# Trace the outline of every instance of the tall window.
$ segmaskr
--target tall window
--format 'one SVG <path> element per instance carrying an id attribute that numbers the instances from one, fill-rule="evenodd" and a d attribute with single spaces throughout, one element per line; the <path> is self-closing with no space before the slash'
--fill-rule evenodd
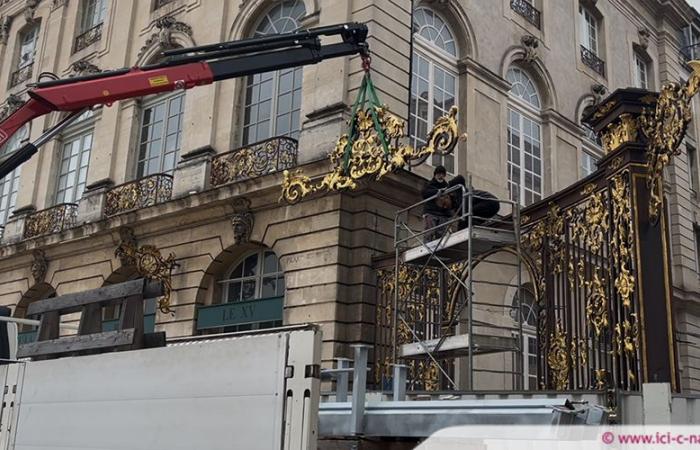
<path id="1" fill-rule="evenodd" d="M 540 98 L 533 82 L 525 72 L 516 66 L 508 70 L 506 77 L 511 84 L 509 108 L 507 137 L 508 141 L 508 176 L 510 196 L 511 200 L 518 201 L 523 205 L 528 205 L 542 198 L 542 163 L 541 140 L 541 126 L 537 120 L 541 104 Z"/>
<path id="2" fill-rule="evenodd" d="M 635 86 L 644 89 L 648 89 L 649 85 L 649 65 L 644 57 L 635 51 L 634 56 Z"/>
<path id="3" fill-rule="evenodd" d="M 18 66 L 19 69 L 32 65 L 34 61 L 39 30 L 39 26 L 33 26 L 20 34 L 20 44 Z"/>
<path id="4" fill-rule="evenodd" d="M 523 351 L 523 365 L 524 387 L 531 390 L 537 389 L 537 318 L 536 299 L 529 284 L 521 287 L 520 292 L 522 297 L 519 312 L 517 306 L 517 297 L 514 295 L 511 312 L 511 317 L 517 322 L 518 318 L 516 314 L 520 313 L 520 321 L 522 321 L 523 337 L 522 347 Z"/>
<path id="5" fill-rule="evenodd" d="M 588 9 L 582 6 L 579 6 L 579 12 L 581 24 L 581 45 L 593 53 L 597 55 L 599 54 L 598 40 L 599 40 L 598 20 Z"/>
<path id="6" fill-rule="evenodd" d="M 581 176 L 585 177 L 595 172 L 597 169 L 598 158 L 587 151 L 582 151 L 581 168 Z"/>
<path id="7" fill-rule="evenodd" d="M 83 33 L 102 23 L 105 16 L 106 6 L 107 0 L 83 0 L 82 11 L 80 26 L 80 33 Z"/>
<path id="8" fill-rule="evenodd" d="M 15 207 L 19 185 L 20 172 L 21 166 L 16 168 L 13 172 L 0 179 L 0 226 L 4 226 Z M 28 123 L 15 133 L 0 149 L 0 157 L 17 150 L 28 140 L 30 127 Z"/>
<path id="9" fill-rule="evenodd" d="M 700 179 L 699 175 L 698 168 L 697 152 L 695 148 L 689 145 L 686 145 L 687 153 L 688 157 L 689 175 L 691 187 L 693 195 L 698 195 L 700 192 Z"/>
<path id="10" fill-rule="evenodd" d="M 432 10 L 425 8 L 417 8 L 414 13 L 414 25 L 413 29 L 414 45 L 412 68 L 410 117 L 411 143 L 417 147 L 425 144 L 429 130 L 434 122 L 440 117 L 446 114 L 456 101 L 457 95 L 457 49 L 454 37 L 446 22 Z M 433 155 L 430 161 L 433 166 L 444 165 L 449 173 L 456 173 L 455 155 Z"/>
<path id="11" fill-rule="evenodd" d="M 88 110 L 78 118 L 76 124 L 65 135 L 61 151 L 60 170 L 57 181 L 56 196 L 55 204 L 74 203 L 80 200 L 85 187 L 93 138 L 93 131 L 91 118 L 94 112 Z"/>
<path id="12" fill-rule="evenodd" d="M 248 144 L 276 136 L 289 136 L 293 138 L 298 138 L 300 127 L 300 116 L 302 81 L 303 68 L 297 67 L 260 74 L 251 75 L 247 79 L 243 134 L 243 145 Z M 303 0 L 286 0 L 279 3 L 265 16 L 255 32 L 255 37 L 281 33 L 289 33 L 297 30 L 300 26 L 299 22 L 306 14 Z"/>
<path id="13" fill-rule="evenodd" d="M 141 124 L 137 178 L 139 178 L 157 173 L 172 172 L 176 166 L 181 144 L 182 127 L 185 95 L 182 91 L 157 97 L 144 103 Z"/>

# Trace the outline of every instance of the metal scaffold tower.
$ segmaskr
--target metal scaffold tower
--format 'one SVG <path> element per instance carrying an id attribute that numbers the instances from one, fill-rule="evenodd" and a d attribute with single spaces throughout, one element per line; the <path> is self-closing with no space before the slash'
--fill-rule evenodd
<path id="1" fill-rule="evenodd" d="M 396 363 L 421 367 L 421 373 L 432 372 L 431 386 L 424 385 L 425 390 L 475 390 L 476 374 L 497 375 L 510 380 L 510 389 L 521 390 L 524 384 L 522 290 L 519 206 L 517 202 L 480 197 L 474 192 L 470 176 L 465 185 L 459 184 L 398 212 L 395 219 L 395 255 L 392 330 L 392 360 Z M 443 196 L 460 197 L 456 212 L 434 228 L 424 229 L 421 219 L 424 205 Z M 476 216 L 475 205 L 482 200 L 498 201 L 502 215 L 487 219 Z M 480 355 L 502 355 L 501 366 L 491 364 L 479 365 L 476 360 Z M 498 298 L 489 298 L 489 291 L 514 293 L 512 304 L 502 295 Z M 506 281 L 490 275 L 500 271 L 514 275 Z M 487 262 L 491 268 L 486 274 L 476 271 L 479 265 Z M 500 315 L 508 320 L 489 320 Z M 510 256 L 505 259 L 494 257 L 498 254 Z"/>

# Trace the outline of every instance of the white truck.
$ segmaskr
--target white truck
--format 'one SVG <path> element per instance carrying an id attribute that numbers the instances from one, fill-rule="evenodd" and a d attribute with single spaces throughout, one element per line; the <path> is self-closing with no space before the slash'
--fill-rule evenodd
<path id="1" fill-rule="evenodd" d="M 266 449 L 316 449 L 320 382 L 319 378 L 321 338 L 319 330 L 312 326 L 283 328 L 256 334 L 209 336 L 171 340 L 166 347 L 36 361 L 18 361 L 0 366 L 0 378 L 3 387 L 0 415 L 0 450 L 35 450 L 74 449 L 87 450 Z"/>

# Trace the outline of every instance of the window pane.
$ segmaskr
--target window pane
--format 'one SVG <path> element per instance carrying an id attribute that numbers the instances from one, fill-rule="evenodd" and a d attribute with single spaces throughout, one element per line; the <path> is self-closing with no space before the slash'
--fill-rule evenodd
<path id="1" fill-rule="evenodd" d="M 249 77 L 245 103 L 243 145 L 263 140 L 271 136 L 297 136 L 299 129 L 299 110 L 301 90 L 301 68 L 294 68 L 275 71 Z M 255 36 L 263 36 L 276 33 L 291 32 L 299 28 L 299 22 L 306 13 L 303 0 L 286 0 L 279 2 L 268 12 L 255 32 Z"/>
<path id="2" fill-rule="evenodd" d="M 277 259 L 276 255 L 272 252 L 265 252 L 264 259 L 263 273 L 266 274 L 277 273 L 278 269 L 277 264 Z"/>
<path id="3" fill-rule="evenodd" d="M 229 302 L 233 302 L 240 301 L 241 299 L 241 282 L 233 282 L 228 284 L 228 297 L 227 301 Z"/>
<path id="4" fill-rule="evenodd" d="M 262 283 L 262 287 L 261 298 L 267 298 L 276 296 L 276 288 L 277 282 L 276 277 L 269 277 L 263 279 Z"/>
<path id="5" fill-rule="evenodd" d="M 241 300 L 245 301 L 246 300 L 251 300 L 255 298 L 255 294 L 256 282 L 255 280 L 242 281 L 242 287 Z"/>
<path id="6" fill-rule="evenodd" d="M 243 277 L 249 277 L 257 275 L 258 265 L 258 253 L 250 255 L 245 261 L 243 273 Z"/>

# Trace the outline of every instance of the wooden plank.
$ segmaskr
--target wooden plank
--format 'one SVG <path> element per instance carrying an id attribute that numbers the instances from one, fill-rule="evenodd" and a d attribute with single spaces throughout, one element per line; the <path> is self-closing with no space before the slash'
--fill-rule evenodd
<path id="1" fill-rule="evenodd" d="M 144 305 L 143 299 L 140 294 L 128 298 L 123 302 L 119 322 L 119 329 L 134 329 L 135 331 L 133 344 L 138 348 L 141 348 L 143 343 L 144 325 L 144 313 L 143 315 Z"/>
<path id="2" fill-rule="evenodd" d="M 58 338 L 59 336 L 59 328 L 60 316 L 57 311 L 52 311 L 46 313 L 41 316 L 39 328 L 38 330 L 37 341 L 45 341 Z"/>
<path id="3" fill-rule="evenodd" d="M 80 321 L 78 335 L 85 335 L 94 333 L 98 333 L 102 331 L 102 307 L 98 304 L 94 304 L 86 305 L 82 312 Z"/>
<path id="4" fill-rule="evenodd" d="M 19 346 L 18 353 L 18 358 L 32 357 L 54 355 L 98 349 L 132 346 L 134 339 L 134 329 L 127 329 L 86 335 L 65 337 L 59 339 L 55 339 L 30 343 Z"/>
<path id="5" fill-rule="evenodd" d="M 63 314 L 78 312 L 87 304 L 98 303 L 102 306 L 106 306 L 120 303 L 124 298 L 138 294 L 143 294 L 145 298 L 151 298 L 162 295 L 162 286 L 158 283 L 148 282 L 143 279 L 138 279 L 82 292 L 70 294 L 34 302 L 29 305 L 27 311 L 28 316 L 38 315 L 50 311 L 59 311 Z"/>

